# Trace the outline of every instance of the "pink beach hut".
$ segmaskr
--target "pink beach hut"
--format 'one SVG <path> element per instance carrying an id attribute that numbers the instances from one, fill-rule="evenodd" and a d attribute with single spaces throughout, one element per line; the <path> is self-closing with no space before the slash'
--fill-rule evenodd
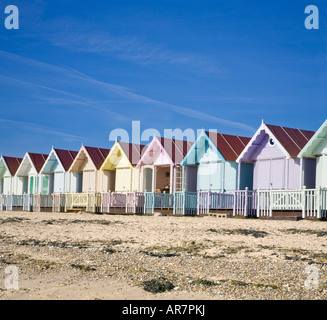
<path id="1" fill-rule="evenodd" d="M 143 153 L 136 167 L 136 168 L 140 168 L 140 177 L 142 177 L 140 184 L 140 191 L 144 191 L 162 193 L 162 192 L 171 193 L 175 190 L 180 191 L 182 190 L 182 169 L 180 164 L 191 147 L 192 147 L 193 143 L 189 141 L 164 138 L 154 136 L 152 140 Z"/>

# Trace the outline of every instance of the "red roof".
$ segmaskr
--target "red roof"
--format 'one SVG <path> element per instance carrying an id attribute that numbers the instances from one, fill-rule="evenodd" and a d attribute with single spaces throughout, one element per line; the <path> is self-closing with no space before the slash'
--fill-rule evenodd
<path id="1" fill-rule="evenodd" d="M 189 150 L 193 144 L 194 143 L 183 140 L 180 140 L 164 138 L 158 138 L 164 148 L 174 163 L 181 163 Z"/>
<path id="2" fill-rule="evenodd" d="M 21 158 L 9 157 L 3 156 L 4 161 L 5 161 L 8 168 L 12 176 L 14 176 L 16 173 L 23 159 Z"/>
<path id="3" fill-rule="evenodd" d="M 109 153 L 110 151 L 110 149 L 106 149 L 93 147 L 88 147 L 84 146 L 87 151 L 97 169 L 98 170 L 99 170 Z"/>
<path id="4" fill-rule="evenodd" d="M 39 173 L 43 166 L 48 156 L 48 155 L 43 154 L 29 153 L 28 153 L 33 164 L 38 173 Z"/>
<path id="5" fill-rule="evenodd" d="M 288 128 L 280 126 L 271 125 L 265 124 L 289 154 L 292 157 L 296 157 L 299 153 L 304 147 L 315 133 L 314 131 L 310 131 L 297 129 Z"/>
<path id="6" fill-rule="evenodd" d="M 65 170 L 66 172 L 69 169 L 72 163 L 76 157 L 78 153 L 77 151 L 64 150 L 58 149 L 54 149 L 57 155 Z"/>
<path id="7" fill-rule="evenodd" d="M 134 166 L 138 163 L 141 157 L 143 150 L 148 146 L 136 144 L 123 142 L 119 142 L 119 144 L 128 158 L 129 158 L 130 163 Z"/>
<path id="8" fill-rule="evenodd" d="M 248 143 L 251 139 L 252 138 L 231 135 L 211 132 L 206 132 L 206 133 L 213 142 L 219 151 L 225 159 L 225 160 L 230 161 L 236 161 L 238 157 L 242 152 Z"/>

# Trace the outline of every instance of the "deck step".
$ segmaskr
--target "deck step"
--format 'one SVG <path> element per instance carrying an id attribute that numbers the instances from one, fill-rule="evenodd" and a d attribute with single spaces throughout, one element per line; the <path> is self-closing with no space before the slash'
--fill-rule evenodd
<path id="1" fill-rule="evenodd" d="M 67 209 L 67 213 L 80 213 L 84 210 L 81 209 Z"/>
<path id="2" fill-rule="evenodd" d="M 301 220 L 304 218 L 297 216 L 275 216 L 271 217 L 266 217 L 261 219 L 274 220 L 280 220 L 297 221 Z"/>

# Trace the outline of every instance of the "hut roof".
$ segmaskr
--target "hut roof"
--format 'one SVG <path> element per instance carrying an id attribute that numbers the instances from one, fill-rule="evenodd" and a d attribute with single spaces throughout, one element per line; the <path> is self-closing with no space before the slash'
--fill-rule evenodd
<path id="1" fill-rule="evenodd" d="M 296 157 L 299 153 L 305 146 L 315 133 L 314 131 L 310 131 L 298 129 L 296 129 L 280 126 L 266 124 L 266 125 L 276 138 L 281 144 L 289 154 L 292 157 Z"/>
<path id="2" fill-rule="evenodd" d="M 110 151 L 110 149 L 99 148 L 95 147 L 91 147 L 85 146 L 85 148 L 90 157 L 94 164 L 97 169 L 98 170 L 99 170 L 109 153 Z"/>
<path id="3" fill-rule="evenodd" d="M 76 157 L 78 153 L 77 151 L 64 150 L 60 149 L 54 149 L 59 159 L 65 170 L 66 171 L 68 171 L 71 165 Z"/>
<path id="4" fill-rule="evenodd" d="M 322 152 L 321 147 L 327 140 L 327 118 L 326 120 L 313 136 L 311 138 L 299 154 L 298 157 L 302 158 L 303 157 L 313 157 L 320 156 Z"/>
<path id="5" fill-rule="evenodd" d="M 131 143 L 122 142 L 118 142 L 125 154 L 128 158 L 130 162 L 133 166 L 137 165 L 141 157 L 141 154 L 145 151 L 147 146 L 146 145 L 142 145 Z"/>
<path id="6" fill-rule="evenodd" d="M 210 132 L 206 132 L 206 133 L 215 145 L 224 158 L 228 161 L 236 161 L 236 160 L 244 149 L 251 139 L 251 138 L 226 134 Z"/>
<path id="7" fill-rule="evenodd" d="M 21 158 L 11 157 L 3 156 L 3 158 L 12 176 L 14 176 L 16 173 L 23 159 Z"/>
<path id="8" fill-rule="evenodd" d="M 37 172 L 39 173 L 43 166 L 48 156 L 49 155 L 33 153 L 28 153 L 29 156 Z"/>

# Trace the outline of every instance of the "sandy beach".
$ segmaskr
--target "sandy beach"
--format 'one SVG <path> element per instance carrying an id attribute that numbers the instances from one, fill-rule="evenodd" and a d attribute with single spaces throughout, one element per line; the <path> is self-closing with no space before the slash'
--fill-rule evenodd
<path id="1" fill-rule="evenodd" d="M 139 299 L 143 300 L 156 299 L 172 300 L 181 299 L 247 300 L 251 299 L 292 299 L 327 299 L 327 222 L 315 221 L 289 221 L 204 217 L 190 217 L 119 215 L 103 215 L 83 213 L 74 213 L 0 212 L 0 300 L 33 299 L 59 300 L 70 299 L 86 300 L 101 299 Z M 160 293 L 152 293 L 144 289 L 144 282 L 152 279 L 168 281 L 174 286 L 171 290 Z M 7 288 L 5 279 L 9 276 L 5 271 L 8 266 L 18 267 L 18 289 Z"/>

